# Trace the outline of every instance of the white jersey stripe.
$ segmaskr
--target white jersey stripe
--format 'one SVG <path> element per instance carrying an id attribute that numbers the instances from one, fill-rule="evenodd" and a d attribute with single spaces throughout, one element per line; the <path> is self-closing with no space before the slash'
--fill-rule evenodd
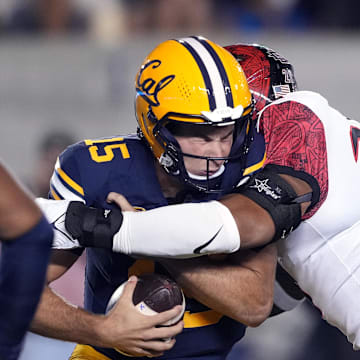
<path id="1" fill-rule="evenodd" d="M 213 58 L 206 48 L 197 40 L 193 38 L 184 38 L 180 40 L 183 41 L 190 45 L 196 52 L 203 62 L 205 66 L 209 76 L 213 88 L 216 105 L 216 108 L 223 108 L 227 107 L 227 102 L 222 79 L 218 68 Z"/>
<path id="2" fill-rule="evenodd" d="M 77 195 L 73 192 L 68 189 L 61 181 L 56 172 L 54 172 L 52 177 L 51 180 L 51 184 L 58 194 L 60 194 L 64 199 L 78 201 L 84 202 L 84 199 Z"/>

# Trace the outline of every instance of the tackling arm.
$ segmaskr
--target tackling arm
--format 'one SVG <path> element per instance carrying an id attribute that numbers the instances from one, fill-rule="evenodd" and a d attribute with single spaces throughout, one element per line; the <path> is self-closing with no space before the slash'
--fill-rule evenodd
<path id="1" fill-rule="evenodd" d="M 54 201 L 39 199 L 38 203 L 55 227 L 55 238 L 53 247 L 63 249 L 82 246 L 106 248 L 129 255 L 187 258 L 206 254 L 235 252 L 240 248 L 250 248 L 260 246 L 285 236 L 299 225 L 302 216 L 311 203 L 305 195 L 311 195 L 311 186 L 299 178 L 284 174 L 278 174 L 265 168 L 251 179 L 247 185 L 238 189 L 238 193 L 227 195 L 220 200 L 203 203 L 188 203 L 163 207 L 143 212 L 95 209 L 76 201 Z M 157 243 L 144 241 L 150 235 Z"/>
<path id="2" fill-rule="evenodd" d="M 214 201 L 208 203 L 188 204 L 185 209 L 181 206 L 173 206 L 160 208 L 145 212 L 139 212 L 97 209 L 89 207 L 80 202 L 71 202 L 67 200 L 50 200 L 38 198 L 37 203 L 54 227 L 55 233 L 53 244 L 53 249 L 70 249 L 82 246 L 87 247 L 94 247 L 109 248 L 116 252 L 120 252 L 131 255 L 162 257 L 176 257 L 180 258 L 195 257 L 205 254 L 218 253 L 228 253 L 236 251 L 240 244 L 239 233 L 233 217 L 227 207 L 218 202 Z M 151 242 L 144 241 L 149 235 L 149 230 L 154 232 L 150 234 L 154 239 L 158 239 L 156 246 Z M 171 231 L 171 237 L 172 241 L 168 241 L 169 237 L 167 231 Z M 159 224 L 156 230 L 154 226 L 154 221 Z M 197 223 L 205 225 L 200 228 Z M 194 222 L 194 212 L 196 217 Z"/>
<path id="3" fill-rule="evenodd" d="M 237 251 L 241 244 L 241 248 L 250 248 L 260 246 L 285 236 L 299 225 L 302 216 L 310 205 L 310 201 L 306 195 L 311 195 L 311 188 L 305 181 L 295 177 L 270 171 L 265 168 L 253 177 L 246 186 L 238 189 L 238 193 L 228 195 L 219 201 L 212 201 L 205 203 L 190 203 L 167 206 L 144 212 L 135 212 L 115 210 L 104 212 L 104 210 L 90 208 L 79 202 L 71 202 L 67 211 L 65 224 L 66 230 L 84 246 L 102 247 L 126 254 L 159 257 L 193 257 L 205 254 L 220 253 L 231 253 Z M 156 244 L 144 241 L 149 236 L 156 240 Z"/>

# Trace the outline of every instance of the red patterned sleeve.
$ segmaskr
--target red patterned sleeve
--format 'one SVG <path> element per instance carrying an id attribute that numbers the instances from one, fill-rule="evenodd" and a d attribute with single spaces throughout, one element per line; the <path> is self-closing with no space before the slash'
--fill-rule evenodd
<path id="1" fill-rule="evenodd" d="M 312 216 L 324 201 L 328 192 L 328 176 L 326 144 L 324 127 L 320 119 L 313 111 L 303 104 L 293 101 L 281 102 L 283 103 L 274 104 L 265 109 L 260 119 L 260 129 L 263 133 L 265 138 L 267 159 L 264 165 L 272 164 L 290 167 L 298 171 L 303 171 L 313 176 L 317 181 L 320 188 L 320 197 L 319 201 L 303 218 L 308 218 Z"/>

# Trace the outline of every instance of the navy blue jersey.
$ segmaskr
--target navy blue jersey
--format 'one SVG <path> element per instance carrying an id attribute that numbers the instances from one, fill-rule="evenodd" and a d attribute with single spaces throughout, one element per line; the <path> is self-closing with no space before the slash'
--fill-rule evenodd
<path id="1" fill-rule="evenodd" d="M 163 195 L 155 171 L 154 156 L 145 144 L 136 135 L 95 140 L 86 140 L 71 146 L 59 156 L 51 182 L 51 197 L 58 199 L 82 200 L 89 206 L 109 208 L 113 206 L 106 201 L 107 194 L 112 191 L 120 193 L 125 196 L 132 205 L 140 210 L 147 210 L 168 205 L 168 200 Z M 245 326 L 206 307 L 193 299 L 187 298 L 186 312 L 184 318 L 185 327 L 183 332 L 177 336 L 174 348 L 167 352 L 161 359 L 190 359 L 203 356 L 207 359 L 223 359 L 234 343 L 244 336 Z M 158 263 L 150 260 L 140 260 L 104 249 L 88 248 L 85 282 L 85 309 L 95 313 L 104 313 L 107 303 L 115 289 L 131 275 L 152 272 L 164 273 L 165 269 Z M 260 169 L 265 159 L 263 137 L 257 134 L 251 144 L 251 149 L 244 175 Z M 113 359 L 129 359 L 112 349 L 95 349 Z M 205 201 L 215 196 L 204 194 L 190 201 Z M 244 174 L 231 174 L 240 180 Z M 144 242 L 152 239 L 144 238 Z"/>

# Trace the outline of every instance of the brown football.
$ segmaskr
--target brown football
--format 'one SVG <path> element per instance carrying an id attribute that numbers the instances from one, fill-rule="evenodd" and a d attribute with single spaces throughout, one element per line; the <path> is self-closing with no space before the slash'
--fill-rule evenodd
<path id="1" fill-rule="evenodd" d="M 183 309 L 182 313 L 178 316 L 163 324 L 163 326 L 170 326 L 182 319 L 185 309 L 185 298 L 182 290 L 176 282 L 170 278 L 164 275 L 153 273 L 146 274 L 138 275 L 138 280 L 133 295 L 133 303 L 139 311 L 145 315 L 153 315 L 170 309 L 177 305 L 182 305 Z M 118 287 L 114 292 L 111 297 L 107 307 L 108 312 L 115 304 L 121 295 L 126 282 Z"/>

